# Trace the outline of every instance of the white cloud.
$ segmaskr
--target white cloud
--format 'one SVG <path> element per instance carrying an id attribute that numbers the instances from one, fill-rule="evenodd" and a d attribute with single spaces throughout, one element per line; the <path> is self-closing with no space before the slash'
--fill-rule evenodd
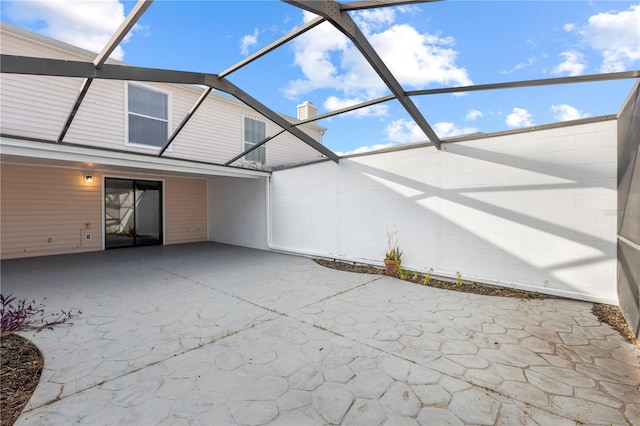
<path id="1" fill-rule="evenodd" d="M 551 110 L 554 114 L 554 117 L 559 121 L 565 121 L 572 120 L 589 117 L 590 115 L 579 110 L 569 105 L 565 104 L 559 104 L 557 105 L 552 105 Z"/>
<path id="2" fill-rule="evenodd" d="M 613 72 L 624 71 L 633 67 L 635 62 L 640 60 L 640 5 L 631 5 L 628 10 L 620 12 L 614 11 L 598 14 L 590 17 L 587 24 L 583 27 L 580 33 L 593 49 L 600 51 L 603 57 L 601 72 Z"/>
<path id="3" fill-rule="evenodd" d="M 396 17 L 395 12 L 386 9 L 382 12 L 364 11 L 355 15 L 360 26 L 369 32 L 368 39 L 394 75 L 403 86 L 419 89 L 434 83 L 458 86 L 473 84 L 467 71 L 456 64 L 458 52 L 453 49 L 453 38 L 419 32 L 408 24 L 393 24 Z M 359 52 L 345 36 L 328 23 L 324 23 L 297 38 L 293 41 L 294 63 L 302 71 L 303 77 L 289 82 L 284 94 L 291 99 L 295 99 L 304 94 L 317 89 L 332 89 L 341 93 L 344 102 L 354 99 L 372 99 L 388 93 L 387 87 Z M 303 11 L 304 21 L 312 19 L 315 15 Z"/>
<path id="4" fill-rule="evenodd" d="M 567 32 L 571 32 L 575 30 L 576 29 L 576 25 L 572 23 L 568 23 L 564 25 L 563 29 Z"/>
<path id="5" fill-rule="evenodd" d="M 422 88 L 433 83 L 437 83 L 458 86 L 472 85 L 466 69 L 456 66 L 457 52 L 450 47 L 453 43 L 453 38 L 420 33 L 414 28 L 406 24 L 400 24 L 393 26 L 385 31 L 372 35 L 370 39 L 372 44 L 400 83 L 418 88 Z"/>
<path id="6" fill-rule="evenodd" d="M 369 146 L 362 146 L 358 148 L 345 152 L 339 152 L 341 151 L 336 152 L 337 155 L 342 156 L 347 155 L 364 153 L 382 149 L 390 147 L 396 145 L 393 143 L 389 143 L 387 144 L 376 144 Z"/>
<path id="7" fill-rule="evenodd" d="M 483 117 L 483 113 L 481 111 L 472 109 L 471 111 L 470 109 L 465 117 L 466 122 L 467 121 L 473 121 L 477 119 L 478 118 Z"/>
<path id="8" fill-rule="evenodd" d="M 8 18 L 18 23 L 37 27 L 36 31 L 44 35 L 97 53 L 101 51 L 125 18 L 124 5 L 115 0 L 89 1 L 32 0 L 28 1 L 5 1 L 5 13 Z M 124 50 L 119 45 L 110 57 L 121 60 L 124 56 Z M 133 30 L 140 29 L 137 25 Z"/>
<path id="9" fill-rule="evenodd" d="M 566 59 L 552 70 L 552 74 L 562 74 L 566 73 L 570 76 L 574 76 L 581 75 L 586 67 L 584 55 L 580 52 L 574 51 L 568 51 L 559 54 Z"/>
<path id="10" fill-rule="evenodd" d="M 294 57 L 294 65 L 299 66 L 305 78 L 291 81 L 285 91 L 285 95 L 291 99 L 319 88 L 336 87 L 344 87 L 338 74 L 338 69 L 332 62 L 331 55 L 335 52 L 343 52 L 347 50 L 348 39 L 328 22 L 324 22 L 308 32 L 298 37 L 293 41 Z M 303 17 L 305 22 L 312 20 L 316 15 L 303 11 Z"/>
<path id="11" fill-rule="evenodd" d="M 536 58 L 534 57 L 530 57 L 526 62 L 522 62 L 516 65 L 514 68 L 516 70 L 522 69 L 533 65 L 536 61 Z"/>
<path id="12" fill-rule="evenodd" d="M 421 141 L 425 141 L 428 139 L 417 124 L 411 120 L 401 119 L 393 121 L 385 127 L 385 131 L 387 139 L 393 142 L 400 143 L 408 143 Z"/>
<path id="13" fill-rule="evenodd" d="M 388 140 L 397 143 L 407 143 L 424 141 L 429 140 L 417 124 L 411 120 L 401 119 L 393 121 L 384 129 Z M 440 138 L 444 138 L 473 133 L 479 131 L 475 128 L 469 127 L 458 128 L 453 122 L 439 122 L 432 125 L 433 130 Z"/>
<path id="14" fill-rule="evenodd" d="M 327 111 L 333 111 L 352 106 L 365 102 L 367 100 L 358 98 L 341 99 L 334 96 L 329 96 L 322 105 Z M 343 115 L 349 115 L 357 118 L 377 116 L 387 116 L 389 107 L 385 105 L 378 104 L 346 113 Z"/>
<path id="15" fill-rule="evenodd" d="M 477 128 L 468 127 L 458 128 L 454 123 L 450 122 L 438 122 L 433 125 L 433 129 L 440 138 L 444 138 L 456 136 L 478 132 Z"/>
<path id="16" fill-rule="evenodd" d="M 513 128 L 532 126 L 533 125 L 532 116 L 527 110 L 522 108 L 514 107 L 511 113 L 507 116 L 506 121 L 507 126 Z"/>
<path id="17" fill-rule="evenodd" d="M 535 64 L 538 60 L 535 56 L 531 56 L 524 62 L 517 63 L 512 69 L 508 69 L 499 71 L 500 74 L 510 74 L 514 71 L 520 70 L 526 68 L 527 68 Z"/>
<path id="18" fill-rule="evenodd" d="M 246 55 L 249 53 L 249 49 L 257 44 L 259 32 L 258 28 L 255 28 L 253 34 L 248 34 L 243 36 L 240 41 L 240 49 L 242 54 Z"/>
<path id="19" fill-rule="evenodd" d="M 379 8 L 375 9 L 372 9 L 360 11 L 354 14 L 354 20 L 365 35 L 371 34 L 372 30 L 378 29 L 386 25 L 392 24 L 395 20 L 395 10 L 392 8 Z"/>

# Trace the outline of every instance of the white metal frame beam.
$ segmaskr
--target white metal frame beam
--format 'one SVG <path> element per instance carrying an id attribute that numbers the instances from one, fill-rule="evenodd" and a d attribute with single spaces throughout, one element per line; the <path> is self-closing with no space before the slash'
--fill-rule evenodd
<path id="1" fill-rule="evenodd" d="M 244 59 L 218 74 L 219 77 L 224 77 L 233 72 L 247 65 L 298 36 L 311 29 L 323 22 L 324 18 L 318 17 L 298 28 Z M 187 114 L 168 139 L 157 155 L 161 157 L 166 150 L 199 108 L 207 97 L 211 92 L 211 88 L 207 88 L 202 94 L 198 100 L 194 104 Z M 231 163 L 236 160 L 232 160 Z"/>
<path id="2" fill-rule="evenodd" d="M 417 107 L 409 97 L 405 95 L 405 91 L 353 20 L 346 11 L 341 8 L 341 4 L 332 0 L 282 0 L 285 2 L 323 17 L 349 38 L 367 61 L 384 82 L 414 121 L 436 147 L 440 150 L 441 140 L 433 130 Z"/>
<path id="3" fill-rule="evenodd" d="M 317 17 L 292 31 L 286 35 L 268 45 L 239 62 L 218 74 L 219 77 L 225 77 L 229 74 L 241 68 L 290 41 L 296 37 L 306 32 L 325 21 L 323 17 Z"/>
<path id="4" fill-rule="evenodd" d="M 328 158 L 337 163 L 339 162 L 339 157 L 332 151 L 327 148 L 319 142 L 312 138 L 280 115 L 263 104 L 226 79 L 213 75 L 207 75 L 206 85 L 229 94 L 239 100 L 299 139 Z"/>
<path id="5" fill-rule="evenodd" d="M 197 110 L 206 99 L 212 91 L 212 87 L 207 87 L 201 94 L 187 114 L 169 137 L 163 146 L 160 150 L 156 156 L 161 157 L 171 144 L 195 113 Z"/>
<path id="6" fill-rule="evenodd" d="M 617 80 L 624 79 L 640 78 L 640 70 L 600 74 L 596 74 L 542 79 L 517 81 L 466 86 L 461 86 L 431 89 L 408 91 L 404 94 L 408 96 L 417 96 L 437 94 L 441 94 L 504 89 L 553 85 Z M 331 117 L 337 115 L 350 112 L 395 99 L 394 95 L 389 95 L 319 115 L 316 117 L 300 121 L 297 125 L 308 123 Z"/>
<path id="7" fill-rule="evenodd" d="M 97 69 L 89 62 L 59 60 L 55 59 L 26 57 L 2 54 L 0 58 L 0 73 L 91 78 L 116 80 L 143 81 L 204 85 L 224 92 L 233 96 L 333 161 L 339 163 L 339 157 L 332 151 L 302 131 L 296 128 L 293 124 L 252 97 L 229 81 L 214 74 L 210 74 L 128 66 L 124 65 L 106 64 Z"/>
<path id="8" fill-rule="evenodd" d="M 267 137 L 255 144 L 250 148 L 241 153 L 225 163 L 224 165 L 228 166 L 248 154 L 257 149 L 268 142 L 281 134 L 285 132 L 285 130 L 281 130 L 273 135 Z"/>
<path id="9" fill-rule="evenodd" d="M 430 2 L 443 1 L 441 0 L 360 0 L 362 1 L 357 1 L 342 3 L 340 5 L 342 10 L 348 11 L 351 10 L 361 10 L 375 8 L 387 7 L 400 6 L 409 4 L 413 4 Z"/>
<path id="10" fill-rule="evenodd" d="M 93 62 L 96 68 L 100 68 L 121 42 L 135 25 L 140 18 L 154 1 L 152 0 L 139 0 L 132 9 L 126 19 L 124 20 L 103 49 L 94 60 Z"/>
<path id="11" fill-rule="evenodd" d="M 145 81 L 149 82 L 205 85 L 205 73 L 137 67 L 127 65 L 105 64 L 96 70 L 92 62 L 53 59 L 2 54 L 0 54 L 0 73 L 66 77 L 91 78 L 117 80 Z"/>
<path id="12" fill-rule="evenodd" d="M 102 50 L 96 57 L 93 62 L 95 69 L 100 68 L 106 61 L 111 54 L 128 33 L 151 4 L 153 0 L 139 0 L 129 14 L 122 23 Z M 80 107 L 93 81 L 93 78 L 85 78 L 82 84 L 77 98 L 57 139 L 57 143 L 61 143 L 66 135 L 78 110 Z"/>
<path id="13" fill-rule="evenodd" d="M 500 83 L 482 84 L 477 85 L 430 89 L 410 91 L 405 93 L 409 96 L 413 96 L 437 94 L 454 93 L 478 91 L 504 89 L 513 88 L 543 86 L 576 83 L 604 81 L 623 79 L 636 78 L 640 78 L 640 69 L 633 71 L 629 71 L 610 73 L 551 78 L 545 79 L 526 80 Z"/>
<path id="14" fill-rule="evenodd" d="M 415 96 L 561 84 L 612 80 L 631 78 L 640 78 L 640 71 L 635 71 L 499 83 L 409 91 L 405 91 L 347 12 L 367 9 L 433 2 L 442 0 L 363 0 L 340 3 L 334 0 L 281 0 L 286 3 L 311 12 L 320 15 L 218 74 L 210 74 L 120 65 L 106 64 L 108 58 L 148 8 L 154 0 L 139 0 L 106 45 L 92 62 L 70 61 L 9 55 L 0 55 L 0 72 L 5 73 L 84 78 L 80 91 L 58 138 L 56 143 L 63 143 L 64 138 L 94 79 L 107 79 L 156 82 L 207 86 L 198 99 L 158 153 L 158 158 L 162 155 L 214 89 L 230 94 L 276 124 L 283 129 L 227 162 L 226 166 L 286 131 L 292 134 L 331 160 L 338 162 L 340 157 L 296 127 L 303 124 L 342 114 L 391 100 L 397 99 L 429 139 L 439 150 L 441 141 L 411 99 Z M 225 77 L 258 59 L 320 24 L 326 20 L 351 40 L 393 94 L 292 123 L 231 83 Z"/>

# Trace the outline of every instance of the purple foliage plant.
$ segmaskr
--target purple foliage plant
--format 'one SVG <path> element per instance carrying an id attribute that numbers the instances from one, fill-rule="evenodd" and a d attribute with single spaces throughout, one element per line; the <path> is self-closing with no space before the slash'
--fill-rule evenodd
<path id="1" fill-rule="evenodd" d="M 11 294 L 5 296 L 1 294 L 0 295 L 1 332 L 25 331 L 31 330 L 37 333 L 45 329 L 52 329 L 56 326 L 65 324 L 72 325 L 69 321 L 79 316 L 82 312 L 78 310 L 75 312 L 72 310 L 67 311 L 61 310 L 57 313 L 45 314 L 44 304 L 44 300 L 38 304 L 33 300 L 27 303 L 25 299 L 18 300 Z"/>

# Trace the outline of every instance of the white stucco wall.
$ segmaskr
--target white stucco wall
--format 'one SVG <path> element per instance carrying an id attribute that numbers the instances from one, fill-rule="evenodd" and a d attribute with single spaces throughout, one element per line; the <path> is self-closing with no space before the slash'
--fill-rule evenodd
<path id="1" fill-rule="evenodd" d="M 342 159 L 339 165 L 329 162 L 274 172 L 271 179 L 270 200 L 272 247 L 297 252 L 380 264 L 387 248 L 387 229 L 395 228 L 399 231 L 404 268 L 423 271 L 433 267 L 436 274 L 452 277 L 458 272 L 466 279 L 545 292 L 562 296 L 616 304 L 616 150 L 616 120 L 609 120 L 445 144 L 441 151 L 426 147 Z"/>
<path id="2" fill-rule="evenodd" d="M 266 178 L 251 179 L 241 178 L 215 177 L 208 180 L 208 229 L 210 241 L 262 249 L 268 249 L 268 218 Z"/>

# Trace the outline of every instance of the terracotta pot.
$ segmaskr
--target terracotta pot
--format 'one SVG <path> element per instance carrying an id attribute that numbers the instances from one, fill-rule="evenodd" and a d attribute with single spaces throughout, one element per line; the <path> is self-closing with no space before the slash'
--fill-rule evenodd
<path id="1" fill-rule="evenodd" d="M 401 260 L 395 261 L 387 259 L 384 259 L 384 262 L 386 270 L 386 274 L 389 276 L 393 277 L 397 277 L 398 272 L 398 268 L 401 263 Z"/>

